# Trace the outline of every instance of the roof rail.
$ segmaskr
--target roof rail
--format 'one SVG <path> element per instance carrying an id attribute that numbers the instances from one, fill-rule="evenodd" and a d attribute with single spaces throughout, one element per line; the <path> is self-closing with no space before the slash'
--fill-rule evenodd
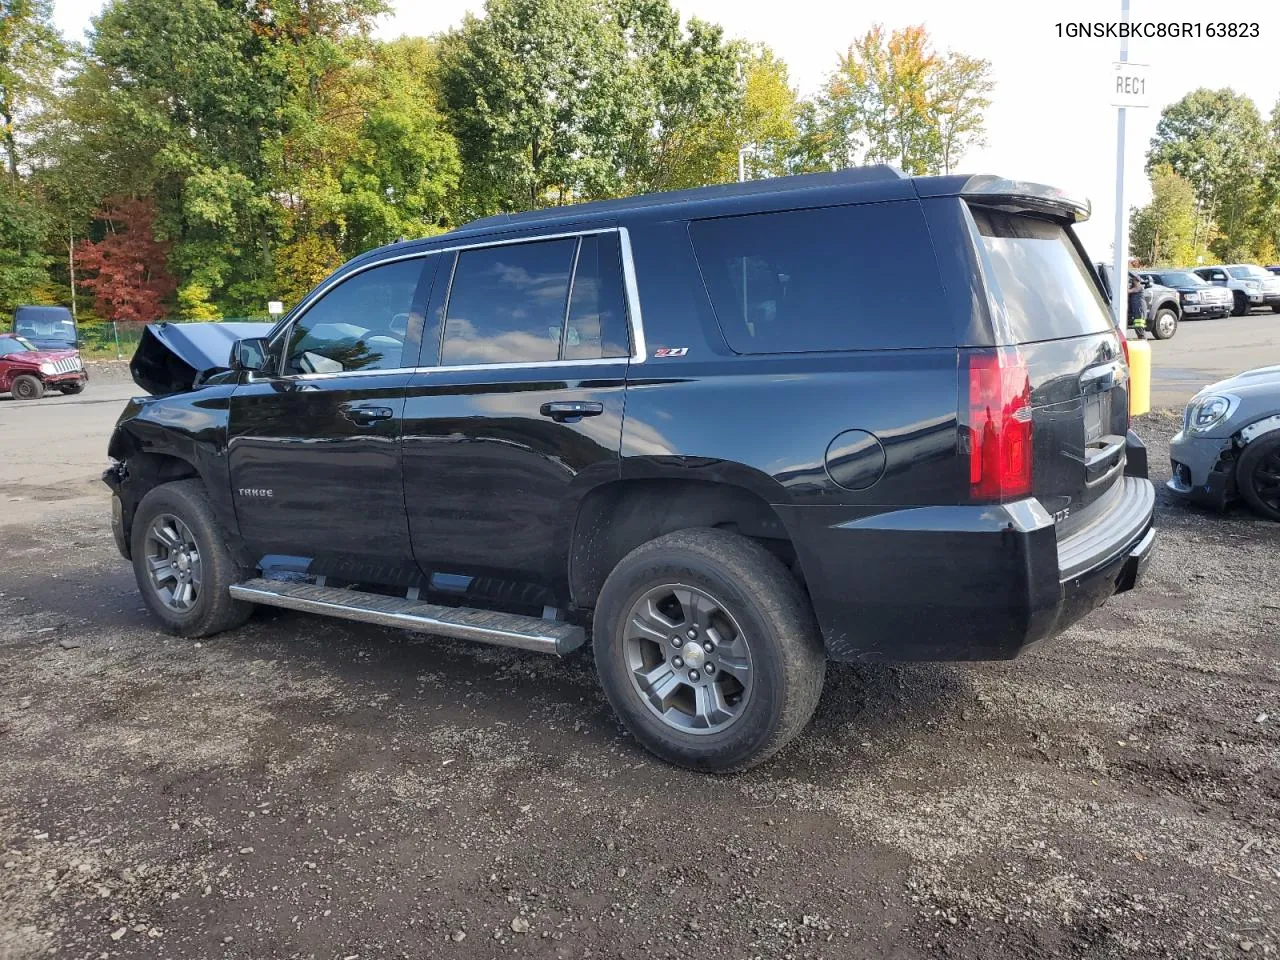
<path id="1" fill-rule="evenodd" d="M 473 220 L 459 227 L 459 232 L 510 224 L 520 224 L 576 214 L 593 215 L 636 208 L 688 202 L 706 199 L 721 199 L 766 193 L 777 193 L 888 180 L 907 179 L 900 169 L 887 164 L 875 164 L 829 172 L 794 175 L 639 195 L 630 197 L 543 208 L 519 213 L 500 213 Z"/>

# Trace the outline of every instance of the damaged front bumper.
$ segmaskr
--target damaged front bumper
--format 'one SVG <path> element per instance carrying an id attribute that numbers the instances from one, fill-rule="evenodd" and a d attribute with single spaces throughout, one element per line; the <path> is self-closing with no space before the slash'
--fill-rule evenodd
<path id="1" fill-rule="evenodd" d="M 127 478 L 127 469 L 124 463 L 113 459 L 110 466 L 103 472 L 101 480 L 112 490 L 111 521 L 112 534 L 118 550 L 124 559 L 131 560 L 131 552 L 126 531 L 128 527 L 125 516 L 124 503 L 121 492 Z"/>
<path id="2" fill-rule="evenodd" d="M 1182 499 L 1221 510 L 1236 497 L 1234 445 L 1232 438 L 1214 438 L 1190 436 L 1184 429 L 1174 437 L 1170 444 L 1171 475 L 1165 486 L 1171 493 Z"/>

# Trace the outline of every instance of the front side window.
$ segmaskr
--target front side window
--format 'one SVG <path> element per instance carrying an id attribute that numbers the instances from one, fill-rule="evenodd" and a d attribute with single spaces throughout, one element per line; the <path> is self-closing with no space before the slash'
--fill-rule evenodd
<path id="1" fill-rule="evenodd" d="M 8 337 L 4 338 L 0 338 L 0 356 L 4 356 L 34 351 L 36 348 L 28 341 L 20 337 Z"/>
<path id="2" fill-rule="evenodd" d="M 1240 279 L 1270 279 L 1271 274 L 1260 267 L 1252 265 L 1245 265 L 1236 267 L 1228 268 L 1228 272 L 1235 278 Z"/>
<path id="3" fill-rule="evenodd" d="M 577 239 L 563 239 L 520 243 L 464 250 L 458 255 L 446 312 L 444 340 L 440 360 L 441 365 L 459 365 L 556 361 L 559 357 L 569 291 L 569 283 Z"/>
<path id="4" fill-rule="evenodd" d="M 342 281 L 313 304 L 294 325 L 289 335 L 285 366 L 285 374 L 340 373 L 361 370 L 394 369 L 413 361 L 402 356 L 415 294 L 426 260 L 418 257 L 371 268 Z"/>

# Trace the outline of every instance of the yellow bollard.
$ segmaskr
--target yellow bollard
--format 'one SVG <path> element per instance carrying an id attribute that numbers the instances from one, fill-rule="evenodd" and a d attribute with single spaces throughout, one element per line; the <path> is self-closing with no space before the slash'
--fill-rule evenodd
<path id="1" fill-rule="evenodd" d="M 1126 341 L 1130 372 L 1129 393 L 1130 417 L 1136 417 L 1148 413 L 1151 408 L 1151 351 L 1149 343 L 1144 339 L 1132 339 Z"/>

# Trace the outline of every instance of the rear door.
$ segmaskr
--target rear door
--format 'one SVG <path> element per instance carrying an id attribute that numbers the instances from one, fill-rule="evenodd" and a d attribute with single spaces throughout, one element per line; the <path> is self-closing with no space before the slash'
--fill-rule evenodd
<path id="1" fill-rule="evenodd" d="M 415 557 L 432 584 L 503 599 L 552 603 L 564 595 L 568 536 L 580 500 L 597 484 L 617 479 L 627 372 L 631 351 L 619 229 L 607 229 L 578 235 L 483 244 L 445 255 L 431 300 L 421 366 L 409 384 L 403 440 L 404 498 Z"/>
<path id="2" fill-rule="evenodd" d="M 1057 522 L 1060 536 L 1070 533 L 1103 507 L 1105 499 L 1124 474 L 1128 422 L 1128 370 L 1110 313 L 1070 226 L 1056 220 L 969 204 L 981 244 L 984 266 L 994 299 L 998 342 L 1016 347 L 1029 378 L 1033 431 L 1032 492 Z"/>

